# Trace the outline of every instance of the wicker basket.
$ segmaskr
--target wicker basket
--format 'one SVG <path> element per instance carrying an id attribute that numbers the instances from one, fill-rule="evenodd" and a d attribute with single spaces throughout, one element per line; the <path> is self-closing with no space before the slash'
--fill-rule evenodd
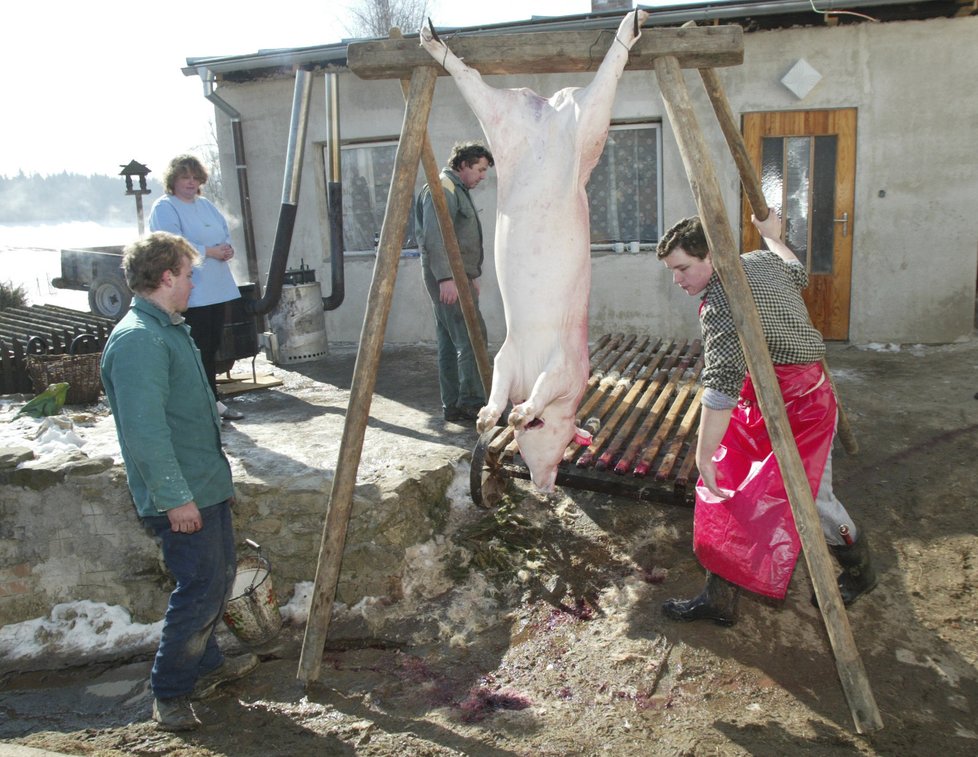
<path id="1" fill-rule="evenodd" d="M 43 392 L 50 384 L 64 382 L 69 384 L 66 401 L 67 405 L 88 404 L 96 402 L 102 391 L 100 368 L 101 352 L 75 355 L 66 354 L 52 355 L 31 355 L 27 357 L 27 371 L 36 393 Z"/>

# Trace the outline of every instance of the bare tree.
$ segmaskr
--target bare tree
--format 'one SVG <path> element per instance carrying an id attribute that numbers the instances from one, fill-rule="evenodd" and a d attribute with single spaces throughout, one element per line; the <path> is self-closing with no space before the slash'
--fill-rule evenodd
<path id="1" fill-rule="evenodd" d="M 208 180 L 204 187 L 203 192 L 206 197 L 220 207 L 225 207 L 224 184 L 221 169 L 215 119 L 210 119 L 209 124 L 209 132 L 210 138 L 207 143 L 198 145 L 196 151 L 208 173 Z"/>
<path id="2" fill-rule="evenodd" d="M 421 26 L 430 3 L 426 0 L 359 0 L 348 9 L 351 20 L 349 30 L 354 37 L 386 37 L 392 27 L 397 27 L 406 33 L 414 32 Z"/>

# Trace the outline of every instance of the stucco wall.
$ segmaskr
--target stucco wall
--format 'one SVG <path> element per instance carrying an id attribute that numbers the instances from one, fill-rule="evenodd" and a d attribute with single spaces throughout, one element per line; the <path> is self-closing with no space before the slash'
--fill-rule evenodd
<path id="1" fill-rule="evenodd" d="M 850 342 L 950 342 L 972 332 L 978 244 L 978 163 L 972 156 L 978 110 L 978 85 L 972 73 L 978 64 L 978 17 L 836 27 L 804 28 L 745 34 L 745 64 L 719 71 L 733 112 L 857 108 L 857 158 L 850 336 Z M 673 285 L 651 252 L 632 255 L 595 254 L 592 264 L 591 333 L 637 330 L 663 335 L 696 335 L 695 304 Z M 219 94 L 241 112 L 261 273 L 267 270 L 280 203 L 293 80 L 288 78 L 219 87 Z M 660 118 L 663 123 L 664 224 L 696 211 L 653 72 L 626 72 L 619 87 L 613 119 Z M 325 139 L 323 81 L 317 77 L 290 268 L 303 262 L 317 269 L 326 295 L 329 289 L 328 249 L 321 214 L 322 181 L 315 174 L 314 152 Z M 347 73 L 340 76 L 341 137 L 344 141 L 395 137 L 400 130 L 404 103 L 397 82 L 367 82 Z M 435 332 L 421 284 L 418 259 L 403 259 L 386 336 L 389 342 L 432 341 Z M 428 129 L 435 153 L 442 162 L 455 139 L 481 137 L 481 129 L 449 77 L 439 78 Z M 347 341 L 359 339 L 374 258 L 350 258 L 346 266 L 346 300 L 339 309 L 326 314 L 329 339 Z M 728 154 L 696 72 L 685 73 L 707 140 L 713 149 L 729 215 L 737 230 L 740 196 L 735 166 Z M 493 175 L 473 193 L 489 240 L 482 306 L 492 343 L 502 340 L 506 328 L 492 263 L 496 183 Z M 807 97 L 799 101 L 779 80 L 801 56 L 822 74 L 822 80 Z M 562 86 L 586 84 L 588 76 L 490 77 L 494 86 L 527 86 L 547 96 Z M 236 208 L 230 130 L 222 115 L 218 116 L 222 165 L 229 184 L 229 202 Z"/>

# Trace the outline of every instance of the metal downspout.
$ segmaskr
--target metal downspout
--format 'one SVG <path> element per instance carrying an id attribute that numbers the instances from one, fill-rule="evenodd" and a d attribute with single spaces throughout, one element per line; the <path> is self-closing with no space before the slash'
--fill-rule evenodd
<path id="1" fill-rule="evenodd" d="M 233 154 L 235 163 L 245 249 L 249 280 L 255 283 L 259 295 L 262 289 L 258 280 L 258 266 L 253 219 L 250 202 L 250 195 L 241 119 L 241 114 L 214 91 L 216 77 L 208 68 L 200 68 L 197 72 L 203 83 L 205 98 L 211 102 L 230 119 L 233 141 Z"/>
<path id="2" fill-rule="evenodd" d="M 285 165 L 282 202 L 277 228 L 266 280 L 266 292 L 259 300 L 245 302 L 245 306 L 252 313 L 265 314 L 277 304 L 281 295 L 296 216 L 313 78 L 312 71 L 300 67 L 296 72 L 296 78 Z"/>
<path id="3" fill-rule="evenodd" d="M 326 311 L 336 309 L 343 302 L 345 293 L 344 256 L 340 142 L 338 73 L 325 73 L 325 91 L 327 130 L 327 219 L 330 234 L 331 292 L 329 296 L 323 298 L 323 306 Z"/>

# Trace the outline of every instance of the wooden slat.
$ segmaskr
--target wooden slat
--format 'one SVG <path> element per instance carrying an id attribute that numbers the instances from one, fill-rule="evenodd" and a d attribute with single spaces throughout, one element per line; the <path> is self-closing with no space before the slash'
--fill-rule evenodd
<path id="1" fill-rule="evenodd" d="M 484 396 L 489 396 L 492 384 L 492 367 L 485 338 L 480 327 L 480 317 L 465 269 L 452 217 L 448 208 L 445 192 L 440 180 L 440 170 L 431 145 L 430 138 L 426 136 L 422 144 L 421 163 L 442 237 L 446 255 L 457 291 L 458 301 L 471 345 L 482 384 Z M 410 90 L 410 79 L 401 79 L 402 93 L 407 100 Z M 392 38 L 401 39 L 399 29 L 392 31 Z"/>
<path id="2" fill-rule="evenodd" d="M 697 426 L 700 412 L 702 396 L 704 390 L 701 386 L 696 392 L 671 443 L 665 454 L 655 477 L 660 481 L 667 480 L 671 476 L 680 453 L 690 436 L 690 432 Z M 702 364 L 699 364 L 698 368 L 702 369 Z M 690 447 L 695 449 L 695 444 Z"/>
<path id="3" fill-rule="evenodd" d="M 483 34 L 450 38 L 452 51 L 484 75 L 567 73 L 596 71 L 614 39 L 614 28 L 576 31 L 541 31 L 510 34 Z M 726 25 L 692 29 L 670 28 L 646 28 L 630 51 L 626 70 L 651 70 L 657 57 L 673 56 L 684 69 L 740 65 L 743 61 L 743 32 L 739 25 Z M 419 44 L 418 37 L 350 43 L 347 53 L 348 67 L 361 79 L 379 79 L 408 78 L 416 67 L 435 67 L 440 75 L 448 75 Z"/>
<path id="4" fill-rule="evenodd" d="M 642 391 L 657 369 L 659 365 L 672 346 L 671 342 L 667 343 L 663 349 L 663 339 L 657 339 L 652 350 L 646 355 L 640 370 L 625 395 L 609 415 L 602 415 L 600 428 L 594 436 L 592 442 L 576 461 L 578 467 L 590 466 L 596 457 L 600 456 L 605 446 L 612 437 L 624 417 L 633 409 L 635 401 L 640 397 Z"/>
<path id="5" fill-rule="evenodd" d="M 690 395 L 695 393 L 695 386 L 704 362 L 701 357 L 696 363 L 694 368 L 681 387 L 668 411 L 660 423 L 650 444 L 646 447 L 632 473 L 637 477 L 644 477 L 647 473 L 683 410 Z M 681 364 L 679 369 L 688 369 L 689 356 Z"/>

